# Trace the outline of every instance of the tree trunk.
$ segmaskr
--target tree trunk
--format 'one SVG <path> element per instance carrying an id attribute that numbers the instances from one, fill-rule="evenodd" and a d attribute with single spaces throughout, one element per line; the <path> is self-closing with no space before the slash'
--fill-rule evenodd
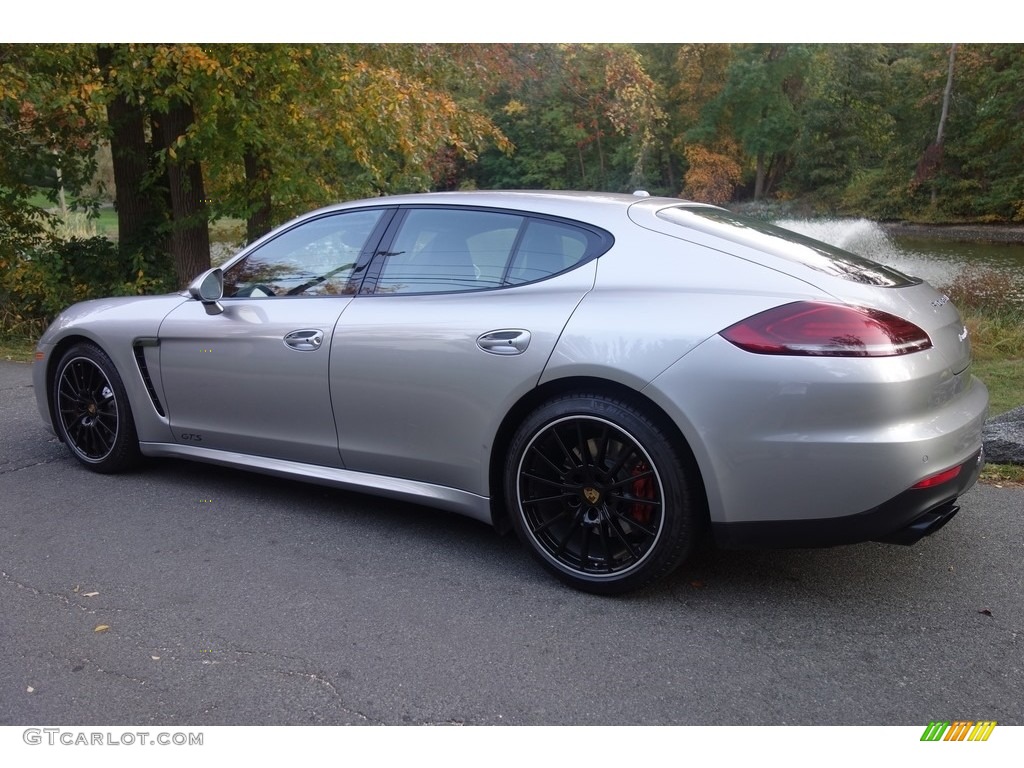
<path id="1" fill-rule="evenodd" d="M 761 199 L 764 193 L 765 175 L 765 155 L 764 151 L 759 151 L 756 158 L 756 172 L 755 181 L 754 200 L 757 201 Z"/>
<path id="2" fill-rule="evenodd" d="M 271 171 L 269 163 L 254 147 L 248 145 L 243 158 L 247 187 L 251 200 L 258 200 L 258 207 L 250 213 L 247 219 L 247 243 L 251 243 L 263 235 L 270 231 L 272 219 L 272 201 L 269 186 Z"/>
<path id="3" fill-rule="evenodd" d="M 179 287 L 184 287 L 196 276 L 210 267 L 210 246 L 206 203 L 202 172 L 199 163 L 186 157 L 170 158 L 170 150 L 194 121 L 194 113 L 191 105 L 175 101 L 161 117 L 159 122 L 165 144 L 168 148 L 168 173 L 173 224 L 171 239 L 171 253 Z"/>
<path id="4" fill-rule="evenodd" d="M 948 65 L 947 80 L 944 92 L 941 113 L 936 136 L 935 145 L 937 147 L 940 159 L 944 140 L 944 132 L 946 123 L 948 116 L 953 83 L 955 56 L 957 44 L 953 43 L 950 47 Z M 937 200 L 937 189 L 933 180 L 931 192 L 931 202 L 934 206 Z"/>
<path id="5" fill-rule="evenodd" d="M 107 104 L 107 117 L 111 132 L 111 147 L 115 187 L 115 208 L 118 220 L 118 237 L 120 248 L 126 252 L 133 252 L 155 241 L 160 209 L 153 196 L 143 189 L 150 162 L 150 148 L 145 137 L 145 113 L 138 103 L 118 94 Z M 97 49 L 97 59 L 105 79 L 112 63 L 114 50 L 112 46 L 100 45 Z"/>
<path id="6" fill-rule="evenodd" d="M 944 139 L 944 134 L 945 126 L 948 116 L 953 84 L 955 57 L 956 49 L 957 45 L 955 43 L 950 46 L 948 65 L 947 80 L 944 92 L 942 107 L 936 138 L 936 144 L 942 146 Z"/>

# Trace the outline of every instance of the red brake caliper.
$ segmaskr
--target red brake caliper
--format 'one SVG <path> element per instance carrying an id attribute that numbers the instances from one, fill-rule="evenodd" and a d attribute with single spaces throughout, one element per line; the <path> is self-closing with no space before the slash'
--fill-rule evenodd
<path id="1" fill-rule="evenodd" d="M 633 497 L 654 500 L 654 490 L 653 477 L 649 476 L 643 477 L 638 476 L 647 474 L 651 470 L 646 463 L 641 461 L 635 465 L 631 473 L 634 477 L 639 477 L 630 484 Z M 635 503 L 630 505 L 629 515 L 640 524 L 649 524 L 651 519 L 652 506 Z"/>

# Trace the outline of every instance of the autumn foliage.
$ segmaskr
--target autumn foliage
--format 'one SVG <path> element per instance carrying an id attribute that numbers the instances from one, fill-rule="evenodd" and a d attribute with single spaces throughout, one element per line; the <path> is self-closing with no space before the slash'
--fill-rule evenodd
<path id="1" fill-rule="evenodd" d="M 732 157 L 724 153 L 714 151 L 702 145 L 695 144 L 686 146 L 684 153 L 689 167 L 684 178 L 683 196 L 689 199 L 716 204 L 724 204 L 733 198 L 734 192 L 742 177 L 742 166 Z"/>

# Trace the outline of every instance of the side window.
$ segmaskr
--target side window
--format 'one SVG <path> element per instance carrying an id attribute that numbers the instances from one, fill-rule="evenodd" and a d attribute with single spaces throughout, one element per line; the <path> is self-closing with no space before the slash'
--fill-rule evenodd
<path id="1" fill-rule="evenodd" d="M 360 253 L 384 212 L 378 209 L 348 212 L 317 218 L 294 227 L 268 242 L 228 269 L 224 276 L 226 297 L 316 296 L 354 293 L 350 281 Z"/>
<path id="2" fill-rule="evenodd" d="M 518 284 L 539 280 L 565 270 L 579 263 L 589 253 L 588 244 L 593 236 L 588 237 L 588 233 L 570 225 L 544 220 L 531 220 L 510 267 L 506 282 L 510 284 Z"/>
<path id="3" fill-rule="evenodd" d="M 408 211 L 397 235 L 384 259 L 376 289 L 376 293 L 423 293 L 468 291 L 502 286 L 505 269 L 524 219 L 516 214 L 472 210 L 438 209 L 413 209 Z"/>

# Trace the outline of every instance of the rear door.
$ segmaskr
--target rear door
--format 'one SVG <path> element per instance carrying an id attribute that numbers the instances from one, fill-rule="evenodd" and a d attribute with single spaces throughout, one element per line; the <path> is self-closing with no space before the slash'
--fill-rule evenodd
<path id="1" fill-rule="evenodd" d="M 607 233 L 570 222 L 505 211 L 443 207 L 402 209 L 370 268 L 363 290 L 349 305 L 338 324 L 330 366 L 331 391 L 342 455 L 346 468 L 437 484 L 487 495 L 487 461 L 494 433 L 512 404 L 535 385 L 566 322 L 595 279 L 596 257 L 612 243 Z"/>

